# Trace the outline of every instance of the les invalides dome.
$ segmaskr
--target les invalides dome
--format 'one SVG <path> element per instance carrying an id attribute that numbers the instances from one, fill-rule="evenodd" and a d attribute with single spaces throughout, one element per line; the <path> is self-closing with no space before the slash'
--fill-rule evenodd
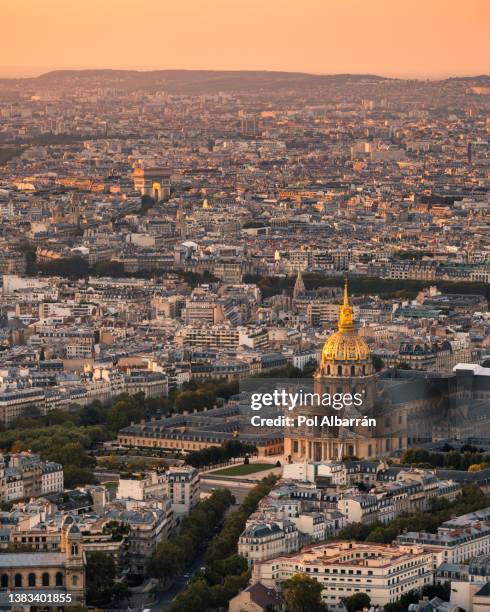
<path id="1" fill-rule="evenodd" d="M 353 319 L 353 310 L 349 303 L 347 285 L 347 281 L 344 290 L 344 301 L 340 308 L 340 316 L 338 326 L 338 331 L 331 335 L 326 341 L 322 351 L 321 366 L 322 370 L 325 365 L 346 362 L 365 362 L 369 360 L 370 355 L 369 348 L 364 339 L 358 336 L 354 328 Z"/>

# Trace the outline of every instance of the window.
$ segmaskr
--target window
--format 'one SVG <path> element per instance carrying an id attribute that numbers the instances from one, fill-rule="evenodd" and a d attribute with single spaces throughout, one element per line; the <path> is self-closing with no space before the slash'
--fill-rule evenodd
<path id="1" fill-rule="evenodd" d="M 22 575 L 20 574 L 16 574 L 14 580 L 15 587 L 22 587 Z"/>
<path id="2" fill-rule="evenodd" d="M 0 582 L 0 587 L 3 588 L 8 588 L 9 578 L 7 574 L 2 574 Z"/>
<path id="3" fill-rule="evenodd" d="M 28 583 L 29 587 L 33 587 L 36 586 L 36 577 L 34 573 L 29 573 L 28 578 Z"/>
<path id="4" fill-rule="evenodd" d="M 50 582 L 50 578 L 49 573 L 46 572 L 42 574 L 42 586 L 49 586 Z"/>
<path id="5" fill-rule="evenodd" d="M 62 572 L 57 572 L 56 575 L 56 586 L 63 586 L 63 576 Z"/>

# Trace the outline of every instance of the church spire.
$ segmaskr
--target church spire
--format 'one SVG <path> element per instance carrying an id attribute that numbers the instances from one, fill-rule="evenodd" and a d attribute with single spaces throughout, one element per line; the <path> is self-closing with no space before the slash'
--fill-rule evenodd
<path id="1" fill-rule="evenodd" d="M 295 298 L 299 296 L 299 295 L 303 295 L 306 291 L 306 290 L 302 276 L 301 271 L 302 270 L 298 270 L 298 272 L 293 291 L 293 298 Z"/>
<path id="2" fill-rule="evenodd" d="M 340 308 L 340 315 L 338 327 L 339 331 L 344 332 L 349 332 L 353 330 L 353 309 L 349 303 L 348 290 L 348 283 L 345 279 L 344 292 L 344 297 L 342 306 Z"/>

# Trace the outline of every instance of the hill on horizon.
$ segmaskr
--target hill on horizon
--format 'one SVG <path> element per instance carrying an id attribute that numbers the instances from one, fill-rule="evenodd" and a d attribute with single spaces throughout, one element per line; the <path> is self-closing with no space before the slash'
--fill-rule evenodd
<path id="1" fill-rule="evenodd" d="M 49 71 L 38 76 L 20 79 L 0 79 L 0 83 L 7 85 L 12 84 L 48 87 L 87 85 L 102 86 L 147 91 L 164 90 L 172 94 L 208 94 L 220 92 L 261 92 L 310 90 L 319 88 L 359 86 L 375 86 L 382 82 L 394 84 L 415 82 L 424 83 L 448 83 L 452 82 L 490 87 L 490 76 L 482 75 L 463 77 L 454 77 L 437 80 L 392 78 L 373 74 L 327 74 L 323 75 L 300 72 L 266 71 L 254 70 L 193 70 L 177 69 L 155 70 L 90 69 L 76 70 L 70 69 Z"/>
<path id="2" fill-rule="evenodd" d="M 331 75 L 317 75 L 300 72 L 260 71 L 185 70 L 181 69 L 140 71 L 136 70 L 103 69 L 88 69 L 84 70 L 53 70 L 35 77 L 20 79 L 0 79 L 5 83 L 21 82 L 25 84 L 62 86 L 71 83 L 78 84 L 99 83 L 104 82 L 105 86 L 123 87 L 131 89 L 163 89 L 171 93 L 193 94 L 237 91 L 280 90 L 295 89 L 306 87 L 319 87 L 327 85 L 342 85 L 347 83 L 366 82 L 373 83 L 389 80 L 385 77 L 374 75 L 347 74 Z"/>

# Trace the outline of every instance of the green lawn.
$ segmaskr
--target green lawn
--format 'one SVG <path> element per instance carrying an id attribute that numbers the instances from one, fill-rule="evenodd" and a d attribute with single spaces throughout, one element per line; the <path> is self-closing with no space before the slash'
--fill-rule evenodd
<path id="1" fill-rule="evenodd" d="M 261 471 L 273 469 L 275 466 L 274 464 L 262 463 L 252 463 L 248 464 L 241 464 L 232 466 L 215 471 L 212 472 L 212 474 L 220 475 L 235 476 L 239 476 L 246 475 L 254 473 Z"/>

